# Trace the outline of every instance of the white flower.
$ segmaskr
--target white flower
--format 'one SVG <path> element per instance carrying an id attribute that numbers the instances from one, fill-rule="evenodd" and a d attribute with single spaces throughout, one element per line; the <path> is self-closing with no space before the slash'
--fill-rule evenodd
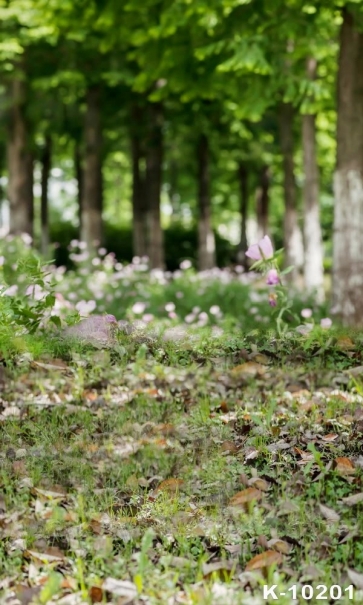
<path id="1" fill-rule="evenodd" d="M 143 302 L 135 302 L 132 308 L 133 313 L 138 314 L 143 314 L 146 308 L 146 304 Z"/>

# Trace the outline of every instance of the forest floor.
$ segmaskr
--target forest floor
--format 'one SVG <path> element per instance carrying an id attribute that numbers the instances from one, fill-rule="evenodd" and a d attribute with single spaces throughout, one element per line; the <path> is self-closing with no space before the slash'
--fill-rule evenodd
<path id="1" fill-rule="evenodd" d="M 363 601 L 363 335 L 315 329 L 309 336 L 288 335 L 278 340 L 267 335 L 251 338 L 225 333 L 221 337 L 174 343 L 130 344 L 124 336 L 123 355 L 107 350 L 83 349 L 61 358 L 20 356 L 15 366 L 9 366 L 1 372 L 0 438 L 0 602 L 5 605 L 39 603 L 74 605 L 82 603 L 148 604 L 257 605 L 268 602 L 284 604 L 320 601 L 346 603 Z"/>

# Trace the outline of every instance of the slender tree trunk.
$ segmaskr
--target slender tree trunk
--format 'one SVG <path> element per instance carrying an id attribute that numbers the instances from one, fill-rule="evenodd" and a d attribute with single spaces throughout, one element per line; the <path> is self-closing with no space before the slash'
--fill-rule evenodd
<path id="1" fill-rule="evenodd" d="M 261 168 L 259 179 L 259 185 L 257 189 L 256 196 L 257 223 L 258 227 L 258 233 L 260 238 L 261 238 L 268 233 L 269 211 L 269 197 L 270 175 L 269 167 L 265 165 Z"/>
<path id="2" fill-rule="evenodd" d="M 77 200 L 78 208 L 79 230 L 79 234 L 81 234 L 82 228 L 82 199 L 83 195 L 82 186 L 83 179 L 80 144 L 77 139 L 74 144 L 74 175 L 76 179 L 77 183 Z"/>
<path id="3" fill-rule="evenodd" d="M 199 139 L 197 152 L 198 170 L 198 206 L 199 210 L 198 225 L 198 266 L 200 271 L 211 269 L 216 265 L 215 239 L 212 227 L 211 214 L 210 184 L 209 169 L 209 150 L 208 139 L 206 135 L 202 134 Z"/>
<path id="4" fill-rule="evenodd" d="M 304 241 L 305 245 L 304 266 L 304 274 L 305 286 L 308 292 L 316 293 L 317 299 L 321 302 L 324 298 L 323 275 L 323 252 L 320 220 L 319 197 L 319 171 L 317 162 L 316 139 L 316 117 L 312 114 L 306 114 L 302 116 L 302 140 L 305 178 L 303 194 L 304 200 Z M 315 59 L 309 58 L 307 62 L 307 74 L 310 79 L 315 79 L 316 75 L 316 68 L 317 64 Z"/>
<path id="5" fill-rule="evenodd" d="M 180 206 L 179 201 L 180 197 L 178 193 L 178 164 L 173 158 L 170 163 L 169 182 L 170 187 L 169 190 L 169 200 L 171 207 L 172 211 L 172 215 L 171 217 L 174 222 L 180 220 Z"/>
<path id="6" fill-rule="evenodd" d="M 41 157 L 41 252 L 46 257 L 48 256 L 49 246 L 49 233 L 48 198 L 48 186 L 51 167 L 52 141 L 50 134 L 47 134 L 45 139 Z"/>
<path id="7" fill-rule="evenodd" d="M 87 92 L 86 103 L 86 111 L 84 129 L 84 140 L 85 146 L 81 193 L 81 240 L 86 242 L 89 248 L 93 249 L 102 242 L 102 200 L 103 194 L 102 171 L 102 134 L 100 100 L 100 88 L 95 85 L 90 87 Z"/>
<path id="8" fill-rule="evenodd" d="M 247 271 L 248 265 L 248 259 L 245 254 L 248 247 L 247 236 L 247 226 L 248 204 L 248 173 L 246 165 L 242 162 L 239 162 L 237 171 L 240 191 L 240 209 L 241 231 L 240 242 L 238 248 L 237 259 Z"/>
<path id="9" fill-rule="evenodd" d="M 7 149 L 8 177 L 8 196 L 10 204 L 10 232 L 14 234 L 19 233 L 27 233 L 32 235 L 33 229 L 33 157 L 30 148 L 30 142 L 29 129 L 25 113 L 26 99 L 26 82 L 18 76 L 14 78 L 10 85 L 10 104 L 8 128 Z"/>
<path id="10" fill-rule="evenodd" d="M 146 192 L 145 171 L 143 167 L 144 156 L 140 130 L 141 110 L 139 106 L 135 105 L 132 112 L 132 129 L 131 136 L 132 158 L 132 176 L 133 180 L 132 191 L 133 234 L 133 255 L 141 257 L 147 255 L 148 251 L 147 246 L 147 207 Z"/>
<path id="11" fill-rule="evenodd" d="M 149 110 L 149 133 L 146 157 L 146 189 L 147 211 L 147 229 L 148 233 L 147 244 L 147 251 L 151 268 L 164 268 L 165 264 L 164 255 L 164 240 L 161 222 L 160 203 L 162 179 L 163 139 L 162 131 L 163 119 L 162 107 L 160 103 L 151 103 Z"/>
<path id="12" fill-rule="evenodd" d="M 345 8 L 343 12 L 343 22 L 340 35 L 340 51 L 338 71 L 338 110 L 337 133 L 337 162 L 334 182 L 335 200 L 333 250 L 333 309 L 346 325 L 363 326 L 363 153 L 363 34 L 356 24 L 353 15 Z"/>
<path id="13" fill-rule="evenodd" d="M 293 106 L 289 103 L 281 103 L 280 108 L 279 120 L 280 124 L 280 141 L 283 160 L 283 178 L 285 207 L 284 226 L 284 257 L 285 267 L 293 265 L 294 269 L 286 276 L 290 282 L 297 278 L 298 268 L 302 264 L 301 253 L 301 236 L 298 224 L 297 207 L 297 197 L 294 167 L 294 140 L 293 133 L 294 111 Z"/>

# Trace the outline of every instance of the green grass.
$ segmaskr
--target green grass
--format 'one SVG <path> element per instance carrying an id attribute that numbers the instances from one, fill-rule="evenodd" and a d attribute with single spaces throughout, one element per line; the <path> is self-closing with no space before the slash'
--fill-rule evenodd
<path id="1" fill-rule="evenodd" d="M 7 363 L 2 407 L 17 406 L 21 415 L 2 415 L 0 423 L 0 560 L 2 599 L 30 588 L 40 587 L 34 602 L 52 602 L 70 593 L 91 604 L 96 598 L 117 602 L 117 598 L 101 590 L 105 577 L 131 581 L 150 604 L 163 604 L 177 595 L 188 603 L 249 603 L 253 595 L 262 604 L 263 584 L 277 584 L 281 593 L 296 583 L 351 585 L 347 569 L 363 573 L 362 504 L 348 506 L 342 499 L 363 491 L 360 457 L 363 437 L 353 424 L 354 413 L 361 407 L 362 377 L 351 378 L 346 370 L 362 363 L 362 334 L 350 334 L 355 349 L 342 349 L 340 330 L 327 333 L 317 328 L 308 338 L 290 335 L 279 341 L 269 332 L 249 334 L 227 333 L 217 340 L 206 333 L 188 345 L 156 341 L 140 346 L 123 337 L 120 351 L 94 351 L 84 346 L 75 351 L 60 341 L 33 336 L 25 338 L 23 346 L 1 348 Z M 251 577 L 245 571 L 251 558 L 275 547 L 276 538 L 282 539 L 283 562 Z M 231 507 L 230 500 L 237 493 L 250 487 L 261 488 L 261 496 L 244 507 Z M 32 360 L 62 357 L 69 365 L 66 372 L 37 367 Z M 347 476 L 337 469 L 337 458 L 348 458 L 355 467 Z M 320 510 L 320 504 L 339 513 L 339 520 L 329 521 Z M 208 573 L 207 564 L 221 562 L 221 572 Z M 246 373 L 246 364 L 259 364 L 260 374 Z M 277 602 L 288 605 L 291 601 L 289 593 Z"/>

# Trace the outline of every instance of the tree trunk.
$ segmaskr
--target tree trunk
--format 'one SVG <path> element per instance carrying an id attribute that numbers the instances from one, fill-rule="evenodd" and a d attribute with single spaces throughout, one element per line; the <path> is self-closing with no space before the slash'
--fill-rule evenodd
<path id="1" fill-rule="evenodd" d="M 197 152 L 198 170 L 198 207 L 199 211 L 198 222 L 198 267 L 200 271 L 208 270 L 216 266 L 215 239 L 212 227 L 211 216 L 210 182 L 209 173 L 209 148 L 207 136 L 202 134 L 199 139 Z"/>
<path id="2" fill-rule="evenodd" d="M 82 185 L 83 178 L 82 170 L 81 153 L 79 141 L 76 140 L 74 146 L 74 175 L 76 179 L 77 183 L 77 200 L 78 208 L 79 230 L 79 234 L 81 234 L 82 228 L 82 196 L 83 198 Z"/>
<path id="3" fill-rule="evenodd" d="M 147 211 L 147 229 L 148 233 L 147 242 L 147 254 L 149 258 L 150 268 L 164 268 L 165 264 L 164 255 L 164 241 L 161 223 L 160 203 L 162 179 L 163 141 L 162 131 L 163 117 L 162 107 L 160 103 L 151 103 L 149 109 L 149 133 L 146 157 L 146 189 Z"/>
<path id="4" fill-rule="evenodd" d="M 305 181 L 303 193 L 304 201 L 304 241 L 305 245 L 304 266 L 304 276 L 306 291 L 317 294 L 317 298 L 321 303 L 324 299 L 323 274 L 323 254 L 322 239 L 320 221 L 319 198 L 319 171 L 317 162 L 316 141 L 316 119 L 314 114 L 306 114 L 302 116 L 302 139 Z M 314 79 L 316 74 L 316 59 L 310 58 L 307 62 L 307 74 L 310 79 Z"/>
<path id="5" fill-rule="evenodd" d="M 340 51 L 338 69 L 338 109 L 337 132 L 337 162 L 334 182 L 335 202 L 333 248 L 333 310 L 346 325 L 363 326 L 363 151 L 363 34 L 356 26 L 353 15 L 344 8 L 340 37 Z"/>
<path id="6" fill-rule="evenodd" d="M 240 241 L 238 249 L 237 258 L 238 262 L 241 263 L 246 270 L 248 269 L 248 259 L 245 253 L 248 247 L 247 236 L 247 226 L 248 204 L 248 172 L 246 166 L 243 162 L 239 162 L 238 169 L 238 177 L 240 192 L 240 209 L 241 231 Z"/>
<path id="7" fill-rule="evenodd" d="M 292 281 L 297 277 L 298 271 L 298 267 L 301 266 L 301 236 L 298 224 L 297 209 L 297 197 L 294 168 L 294 141 L 293 132 L 294 110 L 292 104 L 288 103 L 281 103 L 280 108 L 279 120 L 280 132 L 280 140 L 283 162 L 283 178 L 285 209 L 284 224 L 284 263 L 286 267 L 293 265 L 294 269 L 286 276 L 288 281 Z"/>
<path id="8" fill-rule="evenodd" d="M 140 257 L 147 255 L 148 251 L 147 246 L 147 209 L 145 172 L 142 165 L 144 157 L 139 125 L 140 125 L 141 113 L 139 106 L 134 106 L 132 114 L 132 129 L 131 136 L 132 158 L 132 177 L 133 181 L 132 190 L 133 235 L 133 255 Z"/>
<path id="9" fill-rule="evenodd" d="M 49 246 L 49 228 L 48 205 L 48 185 L 51 167 L 52 140 L 50 134 L 47 134 L 45 139 L 41 157 L 41 252 L 46 257 L 48 256 Z"/>
<path id="10" fill-rule="evenodd" d="M 270 175 L 269 167 L 265 165 L 261 169 L 259 181 L 259 186 L 256 193 L 256 200 L 257 222 L 259 238 L 261 238 L 268 234 L 269 205 L 269 197 Z"/>
<path id="11" fill-rule="evenodd" d="M 86 242 L 89 249 L 93 249 L 102 242 L 102 198 L 103 194 L 102 173 L 102 136 L 100 102 L 100 88 L 95 85 L 90 87 L 87 92 L 86 103 L 86 111 L 84 129 L 84 142 L 85 146 L 84 157 L 84 164 L 82 176 L 81 199 L 81 240 Z"/>
<path id="12" fill-rule="evenodd" d="M 178 165 L 175 159 L 171 159 L 170 163 L 169 178 L 169 201 L 171 208 L 172 213 L 171 217 L 172 221 L 177 222 L 180 218 L 180 196 L 178 192 Z"/>
<path id="13" fill-rule="evenodd" d="M 18 76 L 10 83 L 10 102 L 7 147 L 8 179 L 8 196 L 10 204 L 10 232 L 14 234 L 25 233 L 32 235 L 33 231 L 33 159 L 29 144 L 29 129 L 25 113 L 26 95 L 26 82 Z"/>

